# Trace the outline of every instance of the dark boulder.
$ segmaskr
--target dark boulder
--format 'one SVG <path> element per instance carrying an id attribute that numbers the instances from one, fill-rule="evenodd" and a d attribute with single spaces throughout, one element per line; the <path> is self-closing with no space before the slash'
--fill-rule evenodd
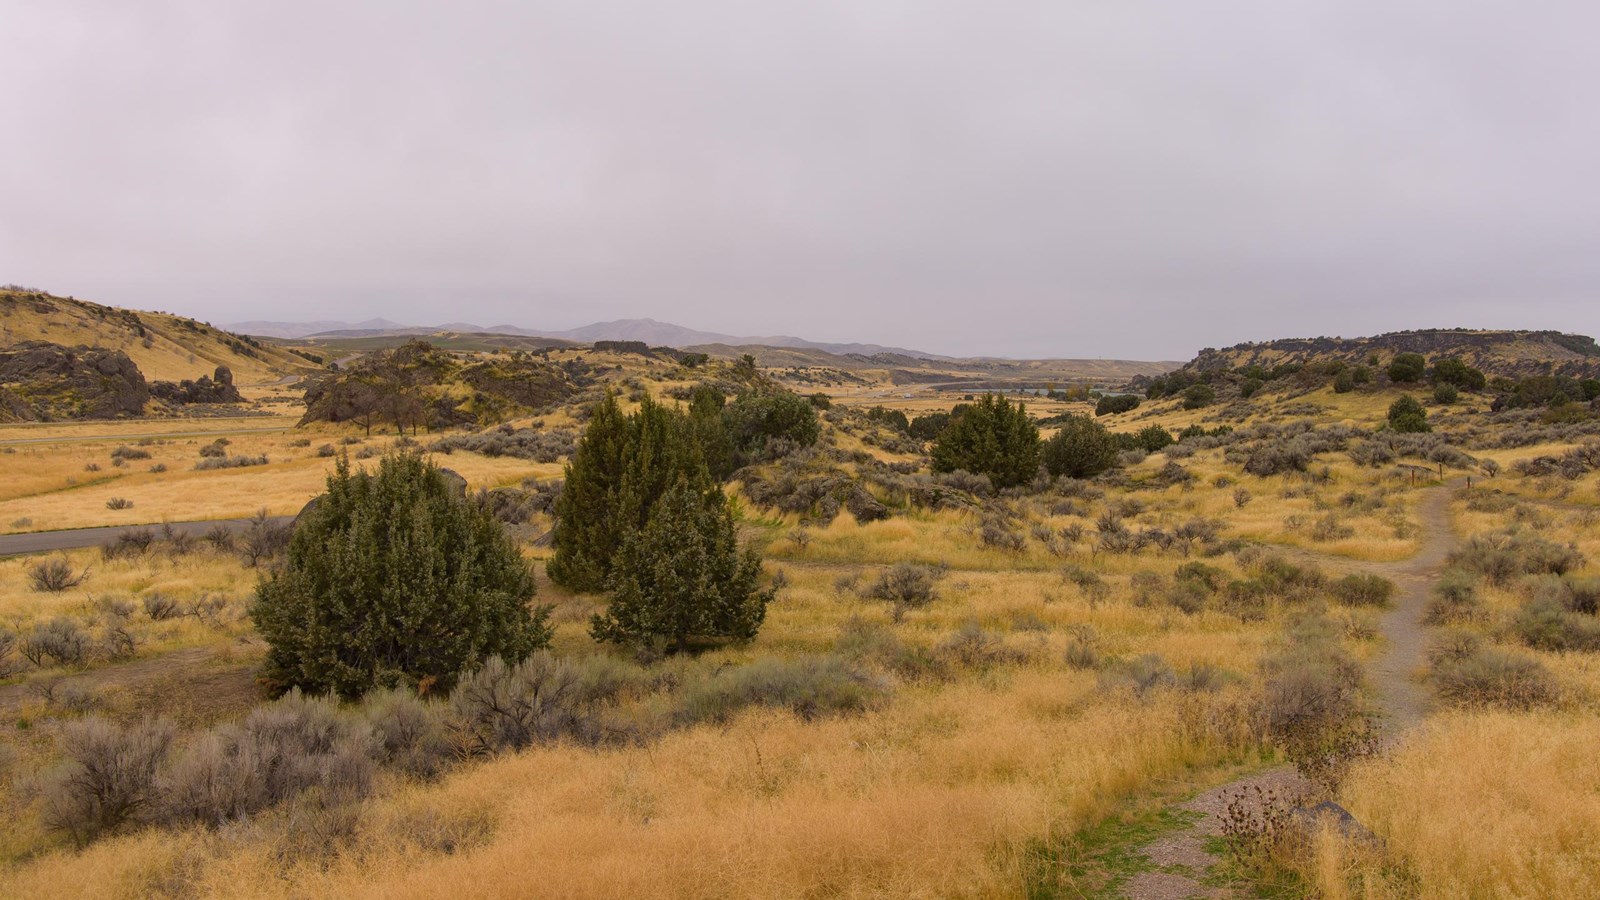
<path id="1" fill-rule="evenodd" d="M 0 404 L 11 415 L 24 420 L 42 421 L 128 417 L 142 414 L 150 396 L 149 388 L 137 365 L 122 351 L 83 347 L 70 348 L 49 342 L 29 341 L 0 350 L 0 389 L 6 392 Z"/>
<path id="2" fill-rule="evenodd" d="M 1294 810 L 1292 818 L 1296 825 L 1308 833 L 1312 833 L 1326 826 L 1330 826 L 1349 842 L 1376 847 L 1381 843 L 1380 839 L 1341 805 L 1332 801 L 1324 801 L 1310 807 L 1301 807 Z"/>
<path id="3" fill-rule="evenodd" d="M 243 402 L 243 397 L 234 385 L 232 371 L 225 366 L 217 366 L 213 376 L 202 376 L 196 380 L 183 380 L 179 382 L 157 381 L 151 384 L 151 394 L 161 401 L 173 404 L 222 404 Z"/>

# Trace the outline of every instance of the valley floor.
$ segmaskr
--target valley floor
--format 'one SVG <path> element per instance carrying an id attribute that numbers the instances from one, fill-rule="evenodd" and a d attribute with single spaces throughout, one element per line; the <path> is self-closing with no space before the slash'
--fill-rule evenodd
<path id="1" fill-rule="evenodd" d="M 106 428 L 0 429 L 0 529 L 14 535 L 100 525 L 153 526 L 150 546 L 119 555 L 90 546 L 50 552 L 88 579 L 59 593 L 33 590 L 28 572 L 44 555 L 0 559 L 0 623 L 13 635 L 65 619 L 98 645 L 114 622 L 133 632 L 132 656 L 91 653 L 80 664 L 20 666 L 1 685 L 0 895 L 35 897 L 427 897 L 1216 896 L 1439 897 L 1600 896 L 1599 653 L 1521 646 L 1516 627 L 1531 588 L 1516 580 L 1477 586 L 1474 612 L 1434 624 L 1436 588 L 1471 539 L 1512 527 L 1574 546 L 1587 576 L 1600 558 L 1600 475 L 1562 483 L 1505 475 L 1465 492 L 1460 469 L 1442 482 L 1324 452 L 1325 471 L 1245 476 L 1219 447 L 1132 462 L 1119 483 L 1068 482 L 971 507 L 932 510 L 906 505 L 880 521 L 858 522 L 848 511 L 825 523 L 760 508 L 740 492 L 744 535 L 764 548 L 766 577 L 779 590 L 755 642 L 655 666 L 611 713 L 649 739 L 594 746 L 566 741 L 463 763 L 431 779 L 384 770 L 364 801 L 335 808 L 296 803 L 213 828 L 145 826 L 79 848 L 41 822 L 39 791 L 65 724 L 95 714 L 126 725 L 163 715 L 188 733 L 237 719 L 262 702 L 253 677 L 264 650 L 245 613 L 260 572 L 232 548 L 162 535 L 160 522 L 292 515 L 319 489 L 337 450 L 372 456 L 395 442 L 345 429 L 260 431 L 214 422 L 157 437 L 148 422 Z M 1263 705 L 1309 631 L 1362 665 L 1362 701 L 1388 728 L 1380 751 L 1355 758 L 1333 788 L 1303 782 L 1263 721 Z M 1221 840 L 1228 797 L 1261 781 L 1338 801 L 1383 841 L 1380 851 L 1325 830 L 1300 847 L 1244 858 Z M 822 662 L 849 667 L 868 702 L 841 709 L 752 702 L 723 716 L 684 721 L 686 696 L 756 665 Z M 1458 633 L 1535 658 L 1557 688 L 1540 703 L 1462 702 L 1439 695 L 1439 640 Z M 587 624 L 603 598 L 563 592 L 540 573 L 538 602 L 554 604 L 555 654 L 591 666 L 634 665 L 590 640 Z M 560 476 L 561 466 L 460 451 L 437 458 L 477 490 Z M 1136 530 L 1169 532 L 1197 520 L 1219 523 L 1210 540 L 1113 551 L 1096 539 L 1109 518 Z M 874 586 L 893 565 L 926 566 L 933 596 L 904 608 L 874 597 Z M 1341 597 L 1338 579 L 1364 572 L 1395 583 L 1387 607 Z M 218 436 L 226 458 L 265 456 L 258 466 L 195 468 Z M 1561 449 L 1548 445 L 1493 453 L 1504 464 Z M 551 551 L 531 540 L 523 548 L 539 570 Z"/>

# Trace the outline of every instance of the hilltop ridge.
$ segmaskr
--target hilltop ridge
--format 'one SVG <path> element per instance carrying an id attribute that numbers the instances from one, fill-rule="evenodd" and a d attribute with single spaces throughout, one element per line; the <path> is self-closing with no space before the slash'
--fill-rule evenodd
<path id="1" fill-rule="evenodd" d="M 1341 337 L 1289 338 L 1237 344 L 1226 348 L 1206 348 L 1181 368 L 1190 372 L 1256 366 L 1304 365 L 1312 362 L 1385 363 L 1400 353 L 1417 353 L 1429 358 L 1448 355 L 1493 376 L 1522 377 L 1533 375 L 1561 375 L 1586 378 L 1600 373 L 1600 346 L 1589 336 L 1555 331 L 1450 329 L 1442 328 L 1392 332 L 1366 337 L 1347 338 Z"/>

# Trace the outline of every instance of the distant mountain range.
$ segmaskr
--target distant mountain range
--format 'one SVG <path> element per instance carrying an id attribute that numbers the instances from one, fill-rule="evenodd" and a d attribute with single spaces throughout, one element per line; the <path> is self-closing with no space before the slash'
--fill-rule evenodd
<path id="1" fill-rule="evenodd" d="M 647 318 L 601 322 L 566 330 L 537 330 L 508 325 L 482 326 L 470 323 L 453 322 L 435 326 L 410 326 L 380 318 L 353 323 L 333 321 L 298 322 L 248 321 L 229 325 L 230 330 L 256 336 L 293 340 L 323 338 L 346 338 L 412 334 L 425 335 L 446 332 L 512 335 L 551 338 L 586 343 L 598 341 L 641 341 L 653 346 L 689 347 L 714 344 L 814 349 L 841 355 L 856 354 L 871 356 L 885 353 L 918 358 L 941 359 L 949 358 L 921 351 L 866 343 L 835 343 L 814 341 L 792 336 L 738 336 L 697 330 Z"/>

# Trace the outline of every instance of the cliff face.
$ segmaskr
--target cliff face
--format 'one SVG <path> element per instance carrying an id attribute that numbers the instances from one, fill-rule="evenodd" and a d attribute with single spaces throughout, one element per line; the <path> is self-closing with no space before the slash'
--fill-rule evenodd
<path id="1" fill-rule="evenodd" d="M 1183 368 L 1191 370 L 1230 369 L 1257 364 L 1269 369 L 1277 365 L 1339 360 L 1350 364 L 1373 363 L 1385 365 L 1398 353 L 1419 353 L 1430 361 L 1440 358 L 1455 358 L 1492 376 L 1501 375 L 1514 378 L 1550 374 L 1581 378 L 1600 375 L 1600 346 L 1588 336 L 1548 331 L 1477 331 L 1441 329 L 1392 333 L 1362 338 L 1325 337 L 1246 343 L 1223 349 L 1207 348 Z"/>
<path id="2" fill-rule="evenodd" d="M 49 421 L 67 419 L 128 417 L 142 414 L 151 394 L 143 375 L 131 359 L 120 351 L 83 347 L 70 348 L 45 342 L 30 341 L 0 350 L 0 415 L 23 421 Z"/>

